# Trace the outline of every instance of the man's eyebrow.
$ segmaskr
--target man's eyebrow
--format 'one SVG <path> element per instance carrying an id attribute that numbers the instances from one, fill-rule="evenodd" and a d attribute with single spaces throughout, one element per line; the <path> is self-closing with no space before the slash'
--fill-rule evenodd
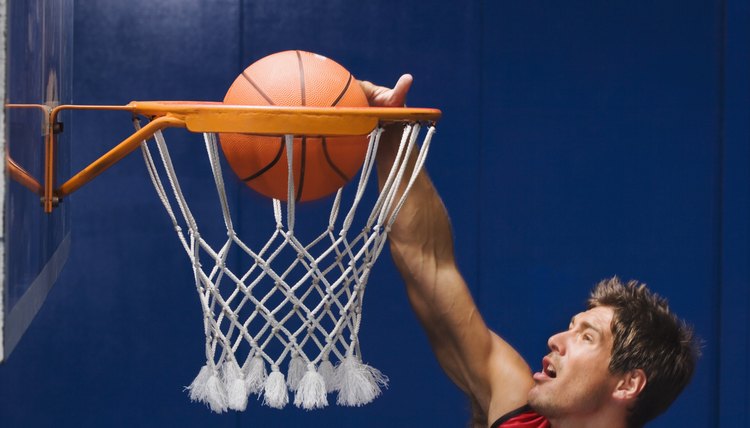
<path id="1" fill-rule="evenodd" d="M 581 322 L 581 326 L 583 329 L 584 330 L 589 329 L 593 330 L 600 336 L 602 335 L 602 331 L 597 327 L 590 323 L 586 321 L 582 321 L 584 322 Z"/>
<path id="2" fill-rule="evenodd" d="M 580 326 L 583 330 L 587 329 L 591 329 L 601 336 L 603 332 L 599 328 L 587 321 L 581 321 Z M 577 319 L 578 315 L 576 315 L 571 318 L 570 324 L 571 326 L 575 325 L 576 317 Z"/>

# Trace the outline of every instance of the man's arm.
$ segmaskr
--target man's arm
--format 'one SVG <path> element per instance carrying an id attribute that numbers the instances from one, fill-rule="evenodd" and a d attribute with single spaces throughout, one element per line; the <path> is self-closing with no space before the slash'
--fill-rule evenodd
<path id="1" fill-rule="evenodd" d="M 482 318 L 466 284 L 455 263 L 451 225 L 445 208 L 426 172 L 421 171 L 389 234 L 390 248 L 396 265 L 404 279 L 410 302 L 427 335 L 437 359 L 449 377 L 470 397 L 473 407 L 482 412 L 486 425 L 506 413 L 526 404 L 527 394 L 533 383 L 528 366 L 514 349 L 498 336 L 489 330 Z M 371 104 L 378 106 L 402 106 L 412 81 L 411 76 L 405 74 L 392 89 L 376 86 L 368 82 L 361 82 Z M 384 132 L 379 148 L 377 162 L 379 180 L 381 186 L 395 158 L 401 135 L 401 126 Z"/>

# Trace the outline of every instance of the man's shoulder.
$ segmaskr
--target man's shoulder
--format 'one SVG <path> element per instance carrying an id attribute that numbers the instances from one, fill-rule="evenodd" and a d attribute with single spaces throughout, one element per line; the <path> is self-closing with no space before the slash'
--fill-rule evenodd
<path id="1" fill-rule="evenodd" d="M 491 428 L 549 428 L 550 424 L 548 420 L 534 411 L 527 405 L 525 405 L 502 416 L 491 425 Z"/>

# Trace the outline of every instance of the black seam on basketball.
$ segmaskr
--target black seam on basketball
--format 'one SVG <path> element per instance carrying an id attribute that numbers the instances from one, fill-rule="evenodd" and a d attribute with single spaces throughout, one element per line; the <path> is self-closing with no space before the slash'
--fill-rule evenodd
<path id="1" fill-rule="evenodd" d="M 329 154 L 327 147 L 326 138 L 322 136 L 322 146 L 323 152 L 328 163 L 330 167 L 336 174 L 340 176 L 345 183 L 349 181 L 349 179 L 335 164 Z"/>
<path id="2" fill-rule="evenodd" d="M 254 88 L 269 104 L 273 106 L 276 105 L 268 95 L 264 93 L 260 87 L 245 73 L 247 72 L 243 70 L 242 75 Z"/>
<path id="3" fill-rule="evenodd" d="M 274 159 L 267 165 L 262 168 L 254 174 L 253 174 L 241 180 L 246 182 L 250 181 L 260 176 L 270 169 L 276 165 L 280 159 L 284 149 L 285 144 L 284 137 L 280 137 L 280 143 L 279 150 L 276 155 Z"/>
<path id="4" fill-rule="evenodd" d="M 299 51 L 296 51 L 299 67 L 299 73 L 301 88 L 301 105 L 304 106 L 306 105 L 305 88 L 305 84 L 304 69 L 302 60 L 301 55 Z"/>
<path id="5" fill-rule="evenodd" d="M 302 137 L 301 146 L 300 173 L 297 194 L 295 200 L 299 201 L 302 196 L 305 174 L 306 147 L 306 137 L 304 136 Z"/>
<path id="6" fill-rule="evenodd" d="M 351 83 L 353 77 L 351 72 L 344 88 L 332 104 L 332 107 L 337 105 L 347 91 Z"/>

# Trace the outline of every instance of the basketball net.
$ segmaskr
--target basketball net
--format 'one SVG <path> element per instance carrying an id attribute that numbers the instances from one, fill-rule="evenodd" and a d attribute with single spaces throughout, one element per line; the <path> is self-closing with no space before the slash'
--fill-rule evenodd
<path id="1" fill-rule="evenodd" d="M 284 136 L 288 162 L 288 198 L 286 203 L 273 199 L 274 229 L 264 246 L 253 249 L 238 236 L 233 225 L 220 164 L 216 134 L 204 133 L 204 140 L 227 234 L 226 240 L 219 246 L 213 247 L 203 239 L 183 193 L 162 132 L 153 135 L 162 167 L 158 167 L 145 140 L 141 146 L 148 171 L 156 191 L 170 218 L 192 266 L 197 290 L 204 317 L 206 363 L 187 389 L 192 400 L 205 403 L 215 412 L 246 409 L 249 394 L 256 394 L 269 407 L 282 408 L 290 401 L 290 391 L 296 406 L 307 410 L 328 406 L 328 393 L 337 393 L 337 405 L 359 406 L 369 403 L 380 394 L 388 379 L 379 371 L 363 362 L 358 337 L 361 324 L 364 293 L 372 267 L 385 245 L 387 234 L 424 163 L 435 128 L 430 124 L 423 133 L 420 123 L 405 124 L 396 159 L 374 204 L 367 215 L 356 216 L 367 187 L 373 180 L 376 152 L 384 128 L 378 127 L 370 134 L 367 154 L 350 204 L 345 205 L 342 189 L 337 190 L 325 228 L 312 242 L 302 243 L 295 233 L 295 196 L 292 170 L 293 136 Z M 415 158 L 413 169 L 408 168 L 409 160 Z M 416 143 L 422 132 L 422 145 Z"/>

